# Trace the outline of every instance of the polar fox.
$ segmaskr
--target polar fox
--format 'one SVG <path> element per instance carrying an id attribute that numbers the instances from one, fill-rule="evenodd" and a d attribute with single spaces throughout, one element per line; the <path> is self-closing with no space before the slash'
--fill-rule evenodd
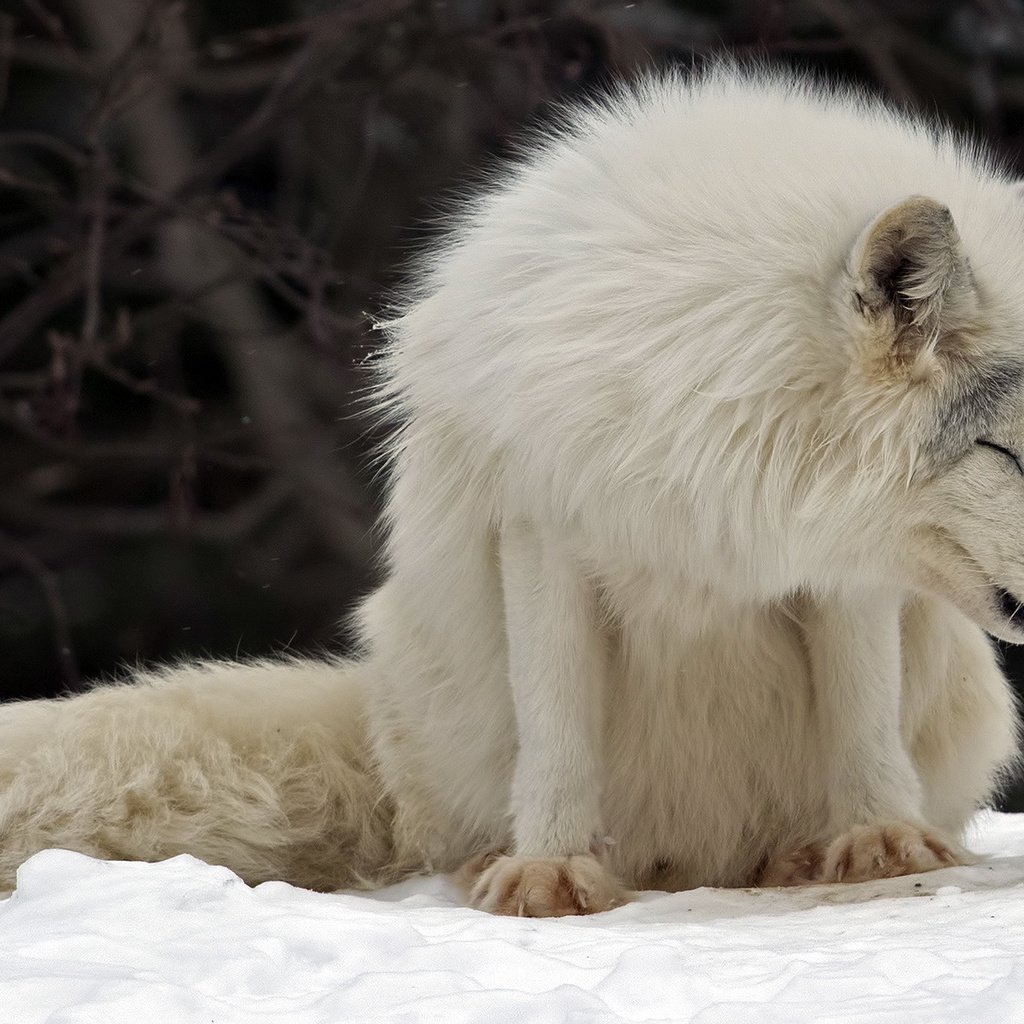
<path id="1" fill-rule="evenodd" d="M 1024 203 L 1015 184 L 977 147 L 863 97 L 779 74 L 720 66 L 692 79 L 663 74 L 571 111 L 470 205 L 419 271 L 408 299 L 382 326 L 389 339 L 377 407 L 397 414 L 384 583 L 359 609 L 356 661 L 183 665 L 68 699 L 7 706 L 0 714 L 0 866 L 7 885 L 19 860 L 49 844 L 109 857 L 155 858 L 186 851 L 233 868 L 251 883 L 276 877 L 316 888 L 382 884 L 413 871 L 464 869 L 472 905 L 504 914 L 549 915 L 598 911 L 628 898 L 628 889 L 865 880 L 968 861 L 962 830 L 1015 762 L 1014 702 L 986 634 L 1024 641 Z"/>

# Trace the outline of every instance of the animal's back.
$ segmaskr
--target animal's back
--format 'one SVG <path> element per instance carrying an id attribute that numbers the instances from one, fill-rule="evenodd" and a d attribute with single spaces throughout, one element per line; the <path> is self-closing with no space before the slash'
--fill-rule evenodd
<path id="1" fill-rule="evenodd" d="M 660 564 L 677 541 L 655 530 L 637 540 L 643 518 L 674 516 L 691 542 L 690 568 L 709 581 L 763 572 L 765 563 L 723 544 L 720 516 L 729 510 L 732 538 L 757 536 L 763 498 L 739 448 L 784 415 L 809 434 L 822 407 L 848 402 L 840 387 L 844 355 L 835 342 L 835 311 L 826 300 L 855 238 L 877 212 L 910 193 L 939 194 L 964 221 L 965 243 L 986 275 L 1007 276 L 1000 255 L 1018 243 L 1014 225 L 1006 222 L 1004 180 L 952 138 L 857 97 L 827 94 L 787 77 L 741 75 L 723 68 L 693 83 L 675 75 L 650 81 L 570 115 L 563 131 L 536 145 L 464 214 L 446 244 L 437 246 L 412 284 L 413 302 L 391 324 L 384 395 L 409 419 L 395 458 L 396 474 L 423 473 L 430 487 L 400 491 L 391 503 L 391 518 L 402 535 L 430 512 L 457 518 L 462 489 L 481 495 L 481 515 L 527 513 L 576 521 L 610 551 Z M 391 544 L 397 573 L 404 557 L 401 535 Z M 793 538 L 809 553 L 813 538 Z"/>

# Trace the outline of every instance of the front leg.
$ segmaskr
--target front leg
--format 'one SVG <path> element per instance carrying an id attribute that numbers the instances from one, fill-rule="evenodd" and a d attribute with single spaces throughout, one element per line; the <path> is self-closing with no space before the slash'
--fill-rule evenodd
<path id="1" fill-rule="evenodd" d="M 494 912 L 524 916 L 555 916 L 604 910 L 625 901 L 627 894 L 596 857 L 601 829 L 600 801 L 605 655 L 598 627 L 594 593 L 569 551 L 531 524 L 519 521 L 503 525 L 500 548 L 510 678 L 518 735 L 518 751 L 511 796 L 514 854 L 484 858 L 468 868 L 472 904 Z"/>
<path id="2" fill-rule="evenodd" d="M 921 821 L 922 787 L 901 735 L 900 712 L 902 685 L 900 618 L 903 597 L 901 593 L 878 590 L 821 598 L 810 605 L 804 627 L 810 660 L 819 733 L 826 766 L 832 832 L 840 831 L 856 825 L 885 820 Z"/>
<path id="3" fill-rule="evenodd" d="M 759 880 L 763 885 L 831 881 L 855 881 L 900 875 L 968 862 L 972 858 L 956 844 L 925 826 L 921 783 L 902 736 L 900 715 L 903 685 L 900 618 L 904 595 L 896 591 L 866 590 L 858 593 L 823 597 L 811 603 L 804 622 L 814 690 L 816 713 L 829 805 L 829 823 L 824 836 L 769 863 Z"/>

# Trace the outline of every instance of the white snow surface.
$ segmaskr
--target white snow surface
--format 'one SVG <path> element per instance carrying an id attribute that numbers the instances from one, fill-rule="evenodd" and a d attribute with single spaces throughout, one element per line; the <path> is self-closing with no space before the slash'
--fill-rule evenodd
<path id="1" fill-rule="evenodd" d="M 32 857 L 19 872 L 17 892 L 0 905 L 0 1023 L 5 1024 L 352 1024 L 383 1021 L 505 1024 L 665 1021 L 710 1024 L 878 1024 L 1024 1022 L 1024 817 L 986 813 L 976 820 L 971 846 L 987 856 L 981 864 L 879 882 L 782 890 L 703 889 L 673 894 L 647 892 L 627 906 L 596 916 L 547 920 L 498 918 L 465 908 L 448 877 L 416 878 L 374 894 L 316 894 L 276 882 L 249 888 L 230 872 L 184 855 L 158 864 L 97 861 L 68 851 L 49 850 Z"/>

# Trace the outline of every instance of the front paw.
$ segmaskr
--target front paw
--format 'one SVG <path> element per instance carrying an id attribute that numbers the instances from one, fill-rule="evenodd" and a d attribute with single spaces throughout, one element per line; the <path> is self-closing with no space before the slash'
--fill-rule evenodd
<path id="1" fill-rule="evenodd" d="M 469 890 L 469 905 L 501 916 L 552 917 L 598 913 L 629 902 L 629 894 L 594 856 L 588 854 L 557 858 L 529 858 L 504 855 L 483 857 L 471 862 L 459 873 Z"/>
<path id="2" fill-rule="evenodd" d="M 822 867 L 822 881 L 856 882 L 914 874 L 952 866 L 975 863 L 977 859 L 957 844 L 944 839 L 931 830 L 904 822 L 890 822 L 871 825 L 856 826 L 829 843 Z"/>
<path id="3" fill-rule="evenodd" d="M 903 822 L 887 822 L 855 826 L 829 842 L 809 844 L 772 861 L 763 871 L 758 880 L 758 885 L 794 885 L 839 882 L 858 882 L 914 874 L 951 866 L 976 863 L 977 859 L 957 844 L 950 842 L 929 829 Z"/>

